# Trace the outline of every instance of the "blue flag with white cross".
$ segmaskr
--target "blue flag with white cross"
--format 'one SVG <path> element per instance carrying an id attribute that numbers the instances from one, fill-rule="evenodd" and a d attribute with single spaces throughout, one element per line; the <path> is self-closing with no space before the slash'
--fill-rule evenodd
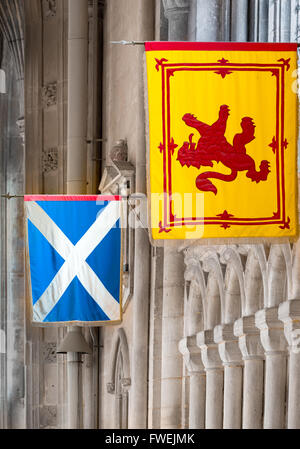
<path id="1" fill-rule="evenodd" d="M 30 277 L 32 300 L 32 321 L 41 325 L 46 325 L 52 323 L 66 323 L 101 324 L 118 322 L 122 319 L 121 285 L 121 197 L 117 196 L 61 195 L 26 195 L 24 198 L 26 213 Z"/>

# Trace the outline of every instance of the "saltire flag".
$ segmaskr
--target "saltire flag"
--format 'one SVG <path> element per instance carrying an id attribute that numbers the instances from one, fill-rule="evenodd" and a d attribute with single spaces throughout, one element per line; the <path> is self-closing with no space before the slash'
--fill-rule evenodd
<path id="1" fill-rule="evenodd" d="M 28 248 L 29 252 L 28 262 L 30 273 L 32 300 L 32 321 L 41 325 L 56 323 L 108 324 L 120 322 L 122 316 L 121 281 L 121 197 L 117 196 L 59 195 L 27 195 L 24 197 L 26 211 Z"/>
<path id="2" fill-rule="evenodd" d="M 145 44 L 147 69 L 149 133 L 148 176 L 148 194 L 151 217 L 151 240 L 158 245 L 160 240 L 177 239 L 219 239 L 224 243 L 228 241 L 256 241 L 262 238 L 273 241 L 295 240 L 297 233 L 297 44 L 283 43 L 210 43 L 188 42 L 149 42 Z"/>

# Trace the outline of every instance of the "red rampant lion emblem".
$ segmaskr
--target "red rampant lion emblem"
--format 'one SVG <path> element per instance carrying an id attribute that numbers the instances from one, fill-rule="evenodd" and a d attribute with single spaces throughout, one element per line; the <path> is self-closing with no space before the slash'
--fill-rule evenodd
<path id="1" fill-rule="evenodd" d="M 221 105 L 219 111 L 219 117 L 211 126 L 198 120 L 194 115 L 187 113 L 182 118 L 186 125 L 197 130 L 200 135 L 197 145 L 192 141 L 194 133 L 189 135 L 189 142 L 184 142 L 182 146 L 178 151 L 177 159 L 182 166 L 187 165 L 187 167 L 193 166 L 199 169 L 202 166 L 213 166 L 213 161 L 220 162 L 225 166 L 231 169 L 231 173 L 227 175 L 212 171 L 207 171 L 200 174 L 196 179 L 196 185 L 199 190 L 204 191 L 211 191 L 217 194 L 217 187 L 211 182 L 209 178 L 213 178 L 229 182 L 235 180 L 239 171 L 247 171 L 246 176 L 256 183 L 267 180 L 269 172 L 270 163 L 266 160 L 262 160 L 258 170 L 256 170 L 255 162 L 252 157 L 246 153 L 246 145 L 255 139 L 255 126 L 251 117 L 243 117 L 241 121 L 241 132 L 234 135 L 232 145 L 226 139 L 225 134 L 229 112 L 229 107 L 226 105 Z"/>

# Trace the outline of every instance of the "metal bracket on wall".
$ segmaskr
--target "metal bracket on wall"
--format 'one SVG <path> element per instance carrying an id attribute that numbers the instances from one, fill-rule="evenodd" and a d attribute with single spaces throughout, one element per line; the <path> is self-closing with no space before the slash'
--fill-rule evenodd
<path id="1" fill-rule="evenodd" d="M 4 198 L 8 199 L 17 198 L 22 198 L 25 196 L 23 195 L 11 195 L 8 193 L 6 194 L 1 194 L 1 197 Z"/>
<path id="2" fill-rule="evenodd" d="M 111 41 L 109 42 L 113 44 L 130 45 L 144 45 L 145 43 L 145 41 L 128 41 L 122 40 L 120 41 Z"/>

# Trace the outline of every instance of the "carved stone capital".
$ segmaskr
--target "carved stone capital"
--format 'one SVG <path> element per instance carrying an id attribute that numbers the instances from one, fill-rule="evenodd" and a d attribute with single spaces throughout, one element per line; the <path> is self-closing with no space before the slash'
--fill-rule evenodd
<path id="1" fill-rule="evenodd" d="M 202 361 L 206 371 L 212 369 L 222 369 L 222 362 L 219 355 L 218 346 L 214 341 L 213 334 L 213 330 L 204 330 L 206 331 L 199 332 L 196 337 L 197 345 L 201 350 Z"/>
<path id="2" fill-rule="evenodd" d="M 278 310 L 278 314 L 279 320 L 284 323 L 284 333 L 289 345 L 292 350 L 298 349 L 299 344 L 300 330 L 300 299 L 294 299 L 292 300 L 288 300 L 280 304 Z"/>
<path id="3" fill-rule="evenodd" d="M 278 353 L 285 352 L 287 347 L 287 343 L 286 339 L 284 335 L 284 327 L 282 322 L 278 318 L 278 307 L 272 307 L 259 310 L 255 315 L 255 324 L 260 330 L 261 342 L 266 354 L 270 355 Z"/>
<path id="4" fill-rule="evenodd" d="M 264 351 L 260 339 L 260 333 L 259 329 L 255 325 L 255 315 L 244 317 L 237 320 L 234 324 L 234 335 L 239 337 L 239 347 L 242 354 L 244 360 L 255 359 L 262 359 L 264 355 Z"/>
<path id="5" fill-rule="evenodd" d="M 201 356 L 201 351 L 197 344 L 196 336 L 190 336 L 182 339 L 179 343 L 179 350 L 183 356 L 186 366 L 189 372 L 192 373 L 200 372 L 204 371 L 204 367 Z"/>
<path id="6" fill-rule="evenodd" d="M 218 346 L 220 357 L 224 365 L 242 365 L 242 356 L 239 348 L 238 339 L 233 332 L 233 324 L 225 324 L 223 325 L 219 325 L 214 328 L 214 339 Z"/>

